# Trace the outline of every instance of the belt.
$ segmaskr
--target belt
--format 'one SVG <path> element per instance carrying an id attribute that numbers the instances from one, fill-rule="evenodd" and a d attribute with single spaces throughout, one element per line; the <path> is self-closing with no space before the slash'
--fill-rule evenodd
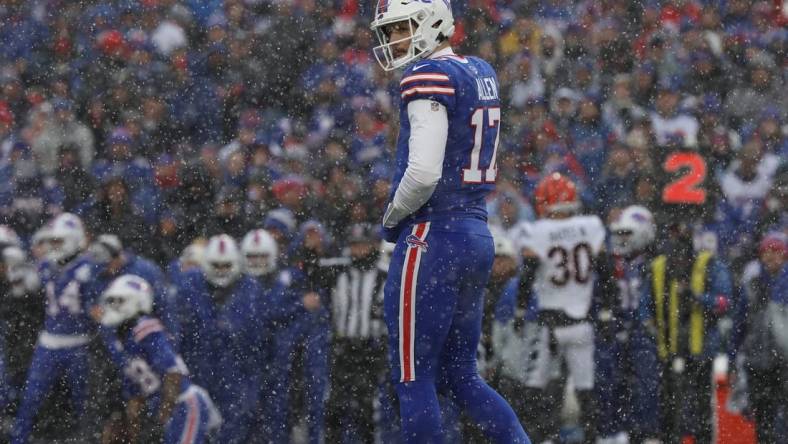
<path id="1" fill-rule="evenodd" d="M 40 333 L 38 340 L 38 344 L 49 349 L 57 349 L 72 348 L 88 344 L 91 338 L 87 335 L 62 335 L 54 334 L 44 331 Z"/>

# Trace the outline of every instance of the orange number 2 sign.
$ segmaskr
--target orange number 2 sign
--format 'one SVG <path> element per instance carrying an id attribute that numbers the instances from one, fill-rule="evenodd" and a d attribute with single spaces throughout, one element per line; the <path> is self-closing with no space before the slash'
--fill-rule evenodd
<path id="1" fill-rule="evenodd" d="M 706 164 L 703 158 L 699 154 L 692 152 L 679 152 L 668 155 L 663 165 L 663 169 L 668 173 L 672 173 L 684 168 L 688 168 L 684 174 L 668 184 L 663 188 L 662 198 L 665 203 L 680 204 L 703 204 L 706 200 L 706 191 L 698 186 L 706 179 Z"/>

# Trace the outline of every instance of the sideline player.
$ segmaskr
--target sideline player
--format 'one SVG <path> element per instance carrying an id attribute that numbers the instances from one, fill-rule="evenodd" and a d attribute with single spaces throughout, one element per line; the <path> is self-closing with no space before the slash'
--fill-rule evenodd
<path id="1" fill-rule="evenodd" d="M 535 347 L 533 362 L 529 363 L 529 373 L 526 378 L 527 394 L 532 403 L 535 419 L 535 441 L 557 439 L 560 403 L 551 402 L 546 389 L 550 380 L 551 373 L 557 362 L 565 361 L 574 385 L 580 406 L 586 442 L 594 442 L 595 427 L 594 412 L 594 327 L 590 318 L 595 282 L 595 267 L 606 237 L 605 227 L 598 217 L 577 214 L 581 207 L 578 190 L 572 181 L 559 173 L 553 173 L 542 179 L 535 189 L 535 206 L 540 219 L 535 222 L 524 222 L 517 227 L 517 240 L 523 255 L 523 268 L 520 284 L 523 289 L 531 289 L 538 308 L 537 319 L 540 327 L 530 339 Z M 519 304 L 531 305 L 520 299 Z"/>
<path id="2" fill-rule="evenodd" d="M 126 426 L 122 428 L 127 442 L 137 442 L 140 436 L 144 414 L 156 416 L 163 429 L 163 443 L 201 443 L 206 441 L 208 433 L 221 424 L 221 417 L 205 389 L 191 383 L 186 366 L 175 350 L 168 333 L 160 320 L 150 315 L 153 306 L 154 290 L 146 280 L 136 275 L 124 274 L 113 281 L 101 297 L 98 306 L 91 310 L 91 314 L 102 327 L 102 338 L 116 364 L 124 377 L 124 395 L 127 399 L 126 412 Z M 112 442 L 118 436 L 109 436 L 105 429 L 104 442 Z"/>
<path id="3" fill-rule="evenodd" d="M 503 443 L 530 443 L 512 408 L 478 374 L 476 360 L 483 310 L 482 295 L 489 277 L 494 255 L 493 241 L 486 222 L 485 198 L 494 188 L 496 172 L 495 163 L 501 116 L 498 78 L 488 63 L 476 57 L 464 57 L 454 53 L 448 41 L 454 31 L 454 22 L 448 1 L 379 0 L 371 27 L 381 44 L 373 49 L 378 62 L 387 71 L 408 65 L 401 81 L 400 129 L 391 199 L 383 220 L 385 239 L 396 243 L 384 292 L 384 315 L 389 333 L 393 377 L 397 384 L 404 441 L 409 442 L 443 442 L 437 388 L 444 389 L 493 441 Z"/>
<path id="4" fill-rule="evenodd" d="M 609 225 L 611 253 L 608 257 L 611 274 L 607 277 L 614 286 L 614 300 L 608 310 L 601 309 L 597 315 L 595 390 L 597 394 L 599 444 L 615 444 L 623 442 L 653 443 L 658 441 L 659 431 L 658 402 L 659 380 L 656 346 L 649 333 L 638 321 L 638 305 L 640 301 L 641 289 L 647 274 L 647 269 L 654 256 L 654 244 L 657 228 L 652 214 L 645 206 L 633 205 L 625 208 Z"/>
<path id="5" fill-rule="evenodd" d="M 58 378 L 64 378 L 69 388 L 74 417 L 82 419 L 88 394 L 88 344 L 95 327 L 86 309 L 97 296 L 94 283 L 99 268 L 90 257 L 83 253 L 87 245 L 87 239 L 82 220 L 70 213 L 61 213 L 48 223 L 42 238 L 47 244 L 45 259 L 40 268 L 40 274 L 47 298 L 44 327 L 39 336 L 29 369 L 24 393 L 10 441 L 14 443 L 24 443 L 29 440 L 36 415 Z"/>

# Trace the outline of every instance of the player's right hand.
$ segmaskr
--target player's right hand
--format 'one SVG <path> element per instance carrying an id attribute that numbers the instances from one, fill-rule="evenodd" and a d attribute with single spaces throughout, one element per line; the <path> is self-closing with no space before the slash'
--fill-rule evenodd
<path id="1" fill-rule="evenodd" d="M 103 308 L 99 305 L 95 305 L 90 308 L 90 316 L 94 321 L 99 322 L 103 316 L 104 312 Z"/>

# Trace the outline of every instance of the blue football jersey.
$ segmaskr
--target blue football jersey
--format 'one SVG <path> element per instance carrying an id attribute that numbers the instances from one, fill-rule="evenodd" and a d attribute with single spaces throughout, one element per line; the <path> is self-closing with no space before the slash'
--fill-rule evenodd
<path id="1" fill-rule="evenodd" d="M 407 67 L 400 83 L 401 102 L 400 109 L 400 131 L 397 144 L 396 167 L 392 188 L 391 198 L 404 174 L 408 163 L 410 128 L 407 111 L 408 104 L 414 100 L 432 100 L 446 107 L 449 122 L 448 137 L 443 165 L 442 176 L 432 196 L 420 209 L 410 216 L 409 222 L 417 223 L 429 220 L 450 220 L 460 218 L 477 218 L 486 220 L 487 213 L 485 203 L 486 196 L 494 190 L 496 175 L 495 160 L 500 130 L 501 110 L 498 79 L 493 69 L 485 60 L 474 57 L 464 57 L 453 54 L 419 61 Z"/>
<path id="2" fill-rule="evenodd" d="M 49 333 L 60 335 L 81 335 L 93 333 L 95 323 L 89 318 L 88 309 L 95 302 L 97 295 L 94 286 L 99 266 L 83 255 L 71 261 L 59 270 L 53 265 L 47 262 L 41 265 L 40 273 L 47 299 L 46 304 L 44 329 Z"/>
<path id="3" fill-rule="evenodd" d="M 102 335 L 108 348 L 113 360 L 120 369 L 123 376 L 123 393 L 126 398 L 139 397 L 150 398 L 153 404 L 158 403 L 158 396 L 164 375 L 168 373 L 178 373 L 184 376 L 181 383 L 181 392 L 185 391 L 191 384 L 188 375 L 188 371 L 182 359 L 176 352 L 160 319 L 148 316 L 141 316 L 122 342 L 111 333 L 104 330 Z"/>

